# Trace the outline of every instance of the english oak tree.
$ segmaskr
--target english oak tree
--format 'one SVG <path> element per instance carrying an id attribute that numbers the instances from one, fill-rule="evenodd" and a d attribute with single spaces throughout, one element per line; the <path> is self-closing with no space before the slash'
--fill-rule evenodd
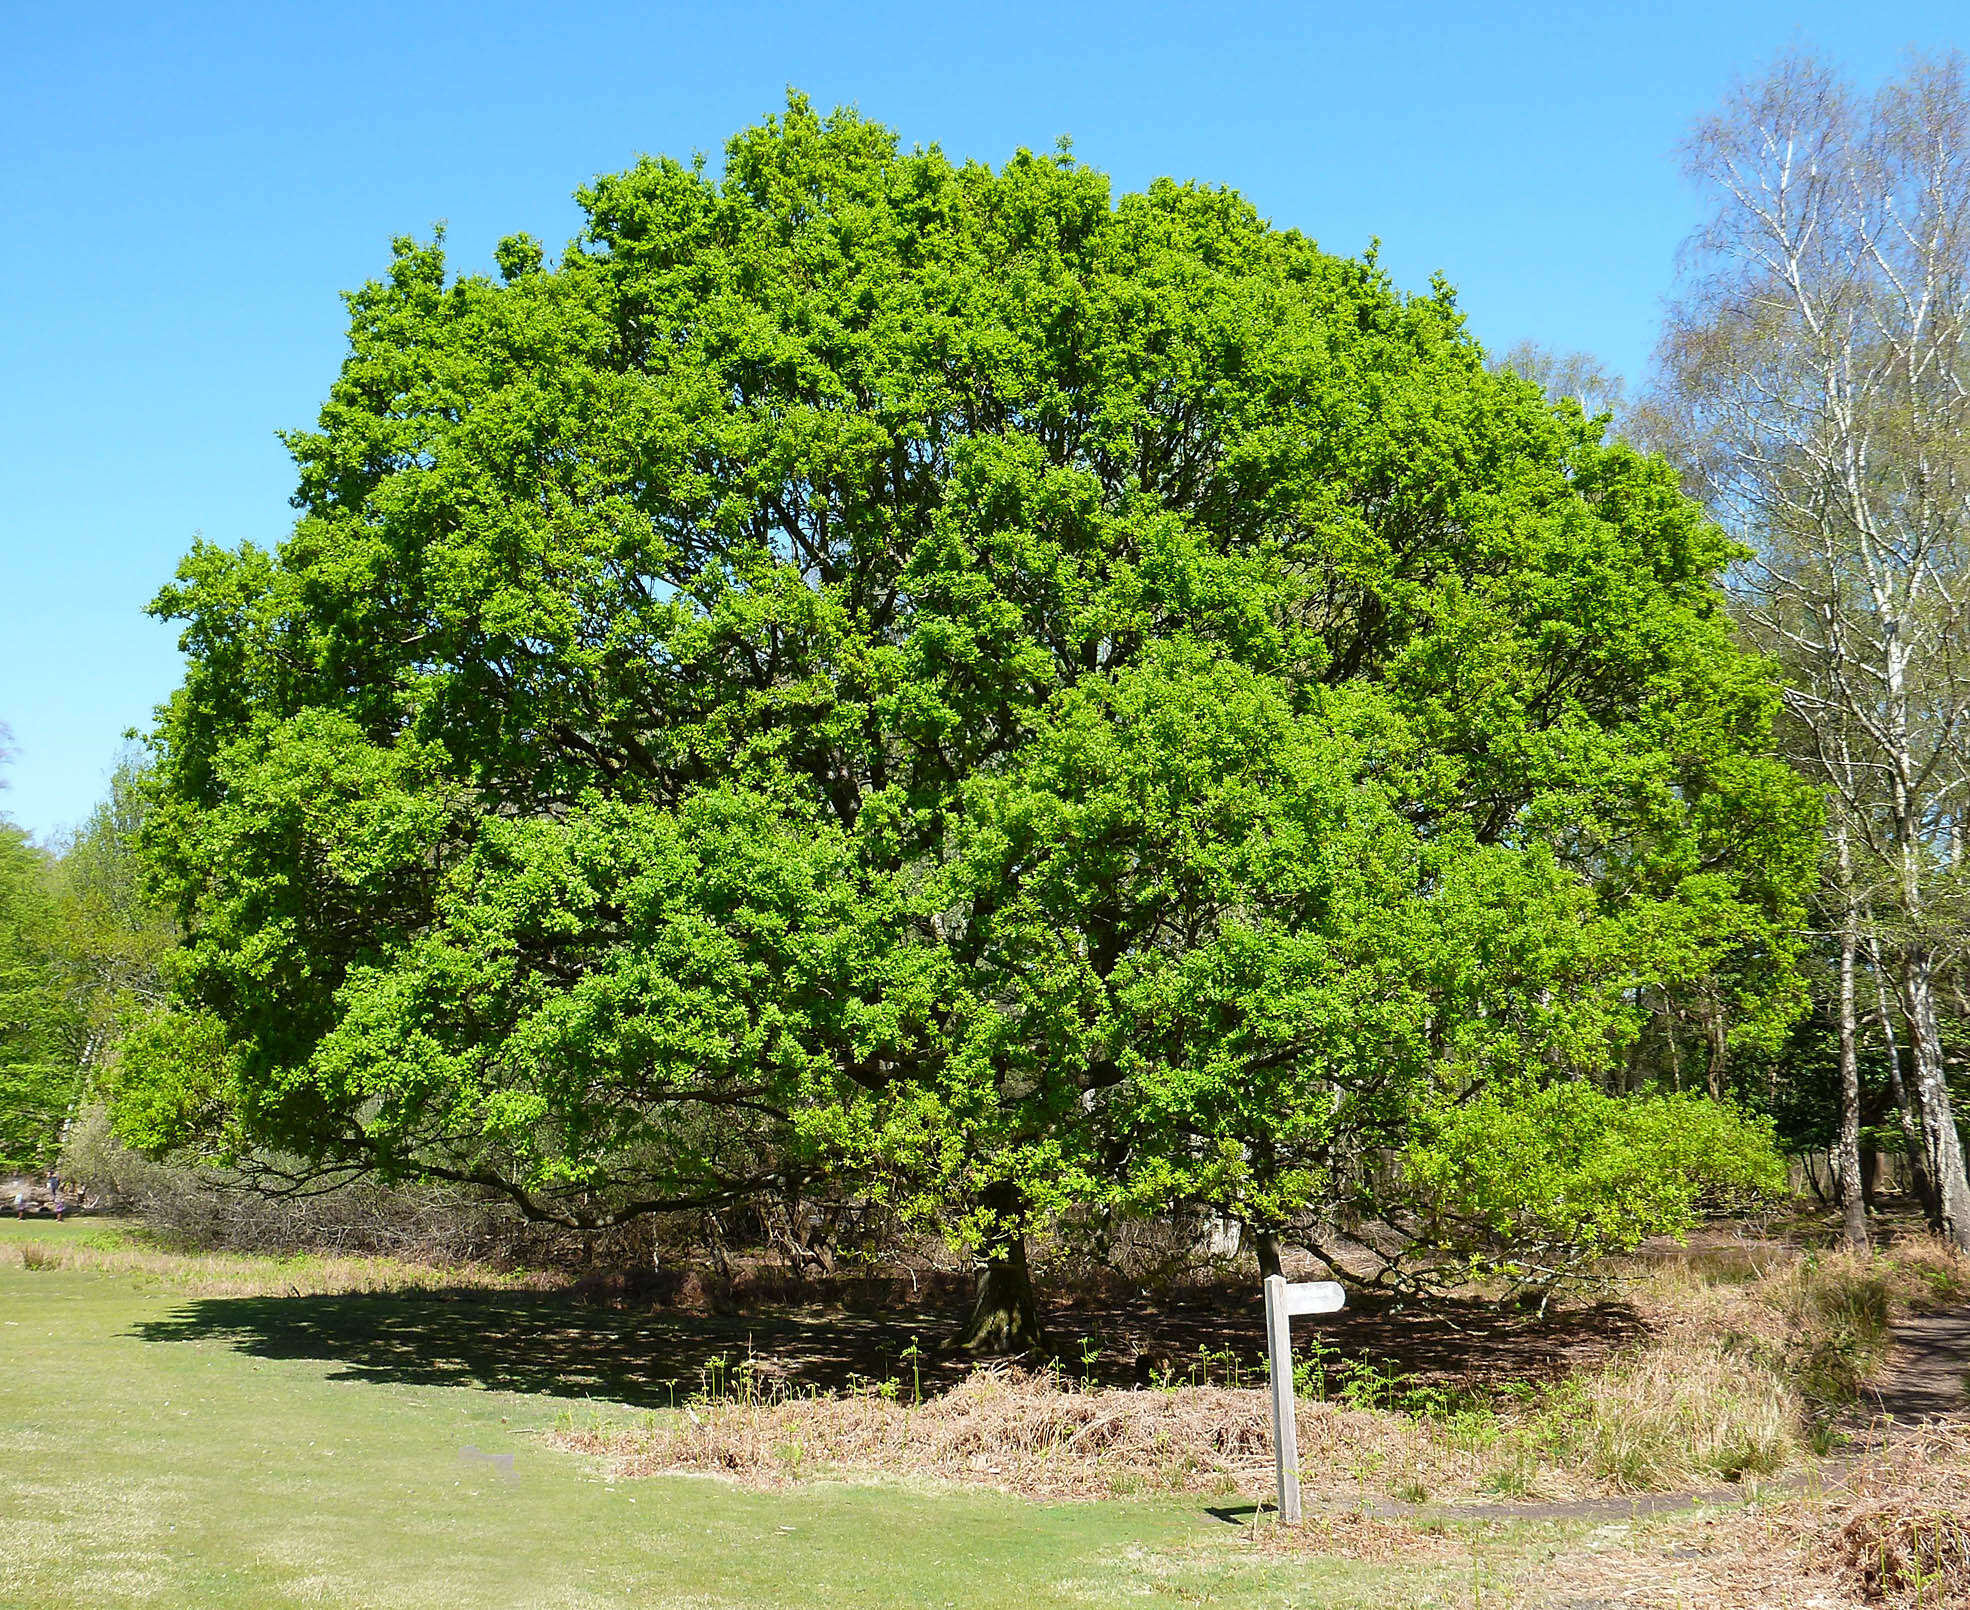
<path id="1" fill-rule="evenodd" d="M 1716 579 L 1733 551 L 1668 470 L 1484 359 L 1445 285 L 1404 296 L 1376 268 L 1270 227 L 1234 192 L 1162 181 L 1125 197 L 1066 154 L 957 165 L 847 111 L 822 119 L 800 100 L 729 142 L 722 171 L 649 158 L 580 192 L 587 224 L 556 261 L 518 235 L 500 244 L 498 277 L 451 274 L 438 242 L 399 241 L 388 275 L 350 296 L 350 352 L 314 430 L 292 434 L 300 517 L 278 550 L 194 548 L 155 610 L 183 624 L 188 674 L 158 725 L 148 844 L 186 932 L 181 1009 L 124 1065 L 133 1138 L 285 1149 L 332 1168 L 468 1180 L 576 1225 L 737 1203 L 765 1190 L 855 1189 L 979 1250 L 982 1280 L 968 1344 L 1019 1348 L 1037 1339 L 1024 1232 L 1062 1213 L 1212 1208 L 1268 1234 L 1377 1208 L 1378 1163 L 1472 1091 L 1523 1092 L 1611 1067 L 1648 990 L 1711 988 L 1754 1036 L 1791 1011 L 1794 910 L 1812 863 L 1813 802 L 1767 753 L 1774 694 L 1762 665 L 1733 649 Z"/>

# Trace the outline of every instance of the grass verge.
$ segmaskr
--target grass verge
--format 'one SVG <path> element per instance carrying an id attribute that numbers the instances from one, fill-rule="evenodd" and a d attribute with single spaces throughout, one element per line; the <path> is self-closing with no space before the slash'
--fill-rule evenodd
<path id="1" fill-rule="evenodd" d="M 621 1483 L 591 1461 L 550 1446 L 544 1435 L 578 1389 L 515 1391 L 427 1384 L 411 1352 L 352 1373 L 333 1335 L 309 1353 L 267 1351 L 244 1332 L 186 1332 L 172 1323 L 193 1287 L 258 1285 L 258 1296 L 197 1296 L 199 1305 L 302 1305 L 285 1288 L 360 1276 L 341 1266 L 173 1270 L 150 1261 L 109 1266 L 88 1225 L 14 1227 L 0 1229 L 0 1607 L 42 1610 L 278 1610 L 327 1604 L 375 1610 L 904 1610 L 1116 1610 L 1143 1602 L 1254 1603 L 1294 1610 L 1467 1605 L 1474 1556 L 1449 1544 L 1418 1561 L 1379 1559 L 1374 1549 L 1279 1556 L 1194 1502 L 1031 1504 L 1003 1494 L 813 1483 L 767 1494 L 685 1477 Z M 485 1318 L 478 1304 L 444 1311 L 461 1348 Z M 51 1260 L 30 1269 L 20 1246 L 39 1246 Z M 456 1285 L 453 1271 L 424 1271 L 425 1282 Z"/>

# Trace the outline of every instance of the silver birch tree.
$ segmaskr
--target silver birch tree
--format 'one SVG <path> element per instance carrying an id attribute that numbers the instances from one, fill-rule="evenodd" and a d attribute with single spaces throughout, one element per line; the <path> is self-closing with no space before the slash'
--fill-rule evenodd
<path id="1" fill-rule="evenodd" d="M 1920 1130 L 1938 1229 L 1970 1248 L 1970 1186 L 1947 1087 L 1936 998 L 1938 972 L 1956 949 L 1954 883 L 1970 767 L 1970 464 L 1970 99 L 1960 58 L 1916 59 L 1876 94 L 1863 97 L 1817 60 L 1793 54 L 1758 81 L 1740 85 L 1690 139 L 1688 168 L 1714 206 L 1689 246 L 1685 283 L 1661 346 L 1662 409 L 1713 509 L 1750 549 L 1737 602 L 1748 634 L 1785 664 L 1802 765 L 1825 789 L 1845 857 L 1845 911 L 1860 898 L 1884 926 L 1873 938 L 1890 971 L 1912 1058 L 1906 1096 Z M 1841 931 L 1843 997 L 1851 1031 L 1852 915 Z"/>

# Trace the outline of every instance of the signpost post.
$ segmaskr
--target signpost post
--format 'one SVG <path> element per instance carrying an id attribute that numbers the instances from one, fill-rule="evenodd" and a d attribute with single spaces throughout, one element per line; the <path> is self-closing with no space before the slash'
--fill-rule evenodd
<path id="1" fill-rule="evenodd" d="M 1297 1439 L 1290 1320 L 1292 1316 L 1335 1312 L 1345 1304 L 1345 1289 L 1337 1282 L 1290 1283 L 1274 1274 L 1263 1281 L 1279 1516 L 1283 1524 L 1299 1525 L 1302 1515 L 1298 1479 Z"/>

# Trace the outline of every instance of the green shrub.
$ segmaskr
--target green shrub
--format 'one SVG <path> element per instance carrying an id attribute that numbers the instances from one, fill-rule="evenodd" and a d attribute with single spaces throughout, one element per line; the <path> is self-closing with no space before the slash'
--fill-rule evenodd
<path id="1" fill-rule="evenodd" d="M 1581 1277 L 1596 1260 L 1635 1248 L 1651 1235 L 1683 1235 L 1695 1222 L 1704 1199 L 1721 1192 L 1775 1193 L 1785 1186 L 1785 1168 L 1768 1121 L 1693 1094 L 1614 1097 L 1582 1080 L 1495 1092 L 1440 1108 L 1404 1157 L 1404 1184 L 1423 1223 L 1423 1241 L 1468 1277 L 1502 1279 L 1514 1287 L 1546 1292 Z"/>

